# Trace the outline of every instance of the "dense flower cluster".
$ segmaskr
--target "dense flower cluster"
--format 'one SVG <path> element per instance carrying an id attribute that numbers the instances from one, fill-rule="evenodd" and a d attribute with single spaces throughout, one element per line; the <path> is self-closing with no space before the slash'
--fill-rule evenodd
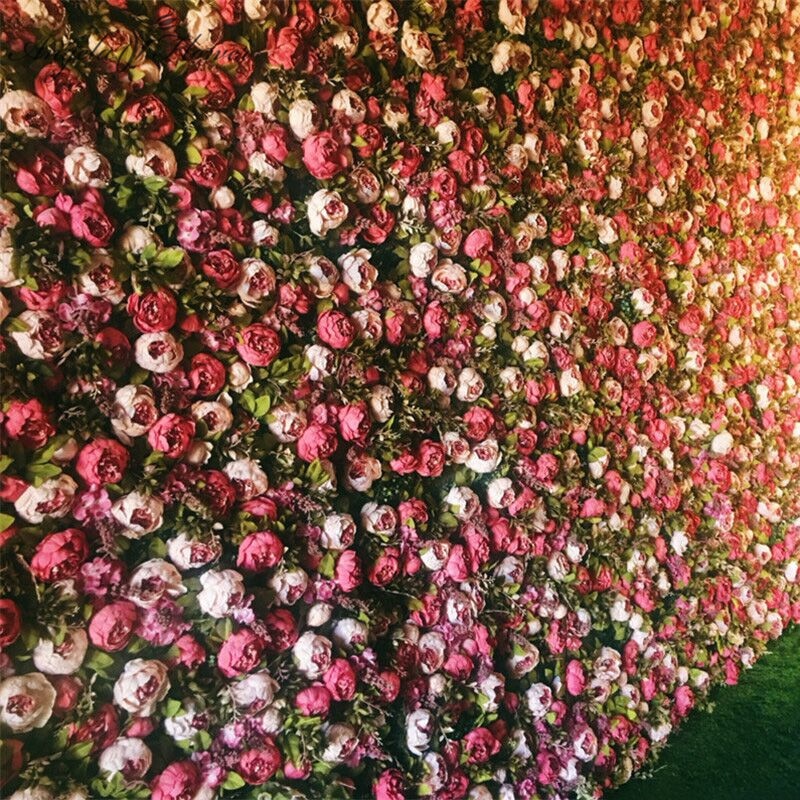
<path id="1" fill-rule="evenodd" d="M 152 797 L 156 800 L 343 798 L 468 800 L 597 797 L 641 766 L 716 682 L 733 682 L 800 613 L 800 80 L 800 5 L 794 0 L 121 0 L 0 0 L 0 169 L 0 311 L 2 342 L 0 679 L 1 777 L 15 800 Z"/>

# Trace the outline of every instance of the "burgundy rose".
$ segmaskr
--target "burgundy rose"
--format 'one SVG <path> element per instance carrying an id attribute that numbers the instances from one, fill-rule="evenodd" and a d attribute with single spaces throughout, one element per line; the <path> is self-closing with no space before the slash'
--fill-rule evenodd
<path id="1" fill-rule="evenodd" d="M 216 188 L 222 185 L 227 180 L 229 166 L 227 158 L 216 148 L 204 148 L 201 152 L 201 162 L 186 171 L 186 177 L 198 185 L 205 188 Z"/>
<path id="2" fill-rule="evenodd" d="M 19 636 L 21 629 L 21 615 L 19 607 L 13 599 L 3 598 L 0 601 L 0 648 L 4 648 L 12 644 Z"/>
<path id="3" fill-rule="evenodd" d="M 51 151 L 45 148 L 41 147 L 26 154 L 21 160 L 16 170 L 15 177 L 18 187 L 27 194 L 53 197 L 57 195 L 63 186 L 65 178 L 63 160 Z"/>
<path id="4" fill-rule="evenodd" d="M 226 383 L 226 371 L 224 366 L 219 360 L 207 353 L 197 353 L 192 359 L 188 378 L 193 391 L 199 397 L 209 397 L 217 394 Z"/>
<path id="5" fill-rule="evenodd" d="M 188 89 L 196 89 L 203 90 L 199 96 L 201 105 L 211 110 L 222 110 L 231 104 L 235 98 L 235 92 L 232 82 L 221 68 L 211 65 L 200 64 L 185 76 Z"/>
<path id="6" fill-rule="evenodd" d="M 86 92 L 86 84 L 82 77 L 71 68 L 53 62 L 44 66 L 39 72 L 34 82 L 34 88 L 37 95 L 44 100 L 55 116 L 61 118 L 70 117 Z"/>

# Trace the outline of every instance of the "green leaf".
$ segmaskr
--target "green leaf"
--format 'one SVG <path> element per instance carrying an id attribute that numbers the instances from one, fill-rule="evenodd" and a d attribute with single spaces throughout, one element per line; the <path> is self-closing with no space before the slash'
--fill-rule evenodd
<path id="1" fill-rule="evenodd" d="M 7 530 L 10 526 L 14 524 L 15 520 L 13 516 L 4 513 L 0 513 L 0 532 Z"/>
<path id="2" fill-rule="evenodd" d="M 228 773 L 225 781 L 222 785 L 223 790 L 233 790 L 241 788 L 245 785 L 245 780 L 236 772 L 232 771 Z"/>

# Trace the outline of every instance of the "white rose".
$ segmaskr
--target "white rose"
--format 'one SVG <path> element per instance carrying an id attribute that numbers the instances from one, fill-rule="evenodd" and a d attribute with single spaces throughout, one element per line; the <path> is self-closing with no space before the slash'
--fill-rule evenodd
<path id="1" fill-rule="evenodd" d="M 49 359 L 59 354 L 64 348 L 63 332 L 58 317 L 47 311 L 27 310 L 22 312 L 15 321 L 25 329 L 11 331 L 10 335 L 23 355 L 29 358 L 37 360 Z"/>
<path id="2" fill-rule="evenodd" d="M 135 359 L 138 366 L 148 371 L 158 374 L 163 374 L 174 371 L 183 358 L 183 346 L 168 332 L 143 333 L 135 342 Z"/>
<path id="3" fill-rule="evenodd" d="M 157 705 L 166 695 L 170 687 L 167 666 L 159 660 L 134 659 L 126 663 L 122 673 L 115 683 L 113 690 L 114 703 L 138 718 L 151 716 L 155 711 Z"/>
<path id="4" fill-rule="evenodd" d="M 133 571 L 128 581 L 128 597 L 137 605 L 144 608 L 154 607 L 162 597 L 167 596 L 174 598 L 180 596 L 186 592 L 186 587 L 182 584 L 181 575 L 175 566 L 162 559 L 156 558 L 144 562 Z"/>
<path id="5" fill-rule="evenodd" d="M 425 709 L 419 709 L 406 716 L 406 742 L 409 749 L 414 755 L 421 756 L 429 747 L 435 726 L 435 719 L 432 713 Z"/>
<path id="6" fill-rule="evenodd" d="M 325 747 L 321 756 L 322 761 L 328 763 L 339 763 L 344 761 L 352 755 L 358 745 L 359 740 L 355 729 L 348 725 L 340 723 L 334 723 L 327 731 L 326 736 L 327 742 Z"/>
<path id="7" fill-rule="evenodd" d="M 268 477 L 264 471 L 257 462 L 251 459 L 240 459 L 230 462 L 224 467 L 223 471 L 231 481 L 236 489 L 237 493 L 243 501 L 248 501 L 266 492 L 269 487 Z"/>
<path id="8" fill-rule="evenodd" d="M 502 459 L 502 455 L 496 440 L 490 438 L 478 444 L 473 447 L 468 458 L 465 463 L 468 468 L 475 472 L 482 474 L 489 473 L 496 469 Z"/>
<path id="9" fill-rule="evenodd" d="M 306 632 L 297 640 L 292 649 L 293 656 L 299 672 L 309 680 L 317 680 L 330 668 L 332 644 L 330 640 L 323 636 L 310 632 Z"/>
<path id="10" fill-rule="evenodd" d="M 167 555 L 179 570 L 186 570 L 195 569 L 206 565 L 218 559 L 221 554 L 221 546 L 215 540 L 210 543 L 191 538 L 182 532 L 167 541 Z"/>
<path id="11" fill-rule="evenodd" d="M 355 540 L 356 532 L 356 524 L 352 517 L 348 514 L 332 514 L 326 517 L 320 538 L 320 543 L 323 548 L 331 550 L 344 550 L 351 546 Z"/>
<path id="12" fill-rule="evenodd" d="M 463 292 L 466 288 L 468 284 L 468 279 L 466 271 L 462 266 L 449 259 L 442 259 L 434 269 L 430 276 L 431 284 L 440 291 L 446 293 L 457 294 Z"/>
<path id="13" fill-rule="evenodd" d="M 228 368 L 228 382 L 231 389 L 238 392 L 242 391 L 252 383 L 252 370 L 244 361 L 236 361 Z"/>
<path id="14" fill-rule="evenodd" d="M 235 705 L 249 714 L 258 712 L 272 704 L 278 685 L 266 670 L 249 674 L 229 687 L 229 691 Z"/>
<path id="15" fill-rule="evenodd" d="M 333 292 L 340 278 L 339 272 L 335 264 L 326 257 L 309 254 L 304 259 L 307 273 L 314 283 L 314 292 L 315 296 L 320 298 L 329 297 Z"/>
<path id="16" fill-rule="evenodd" d="M 409 263 L 412 274 L 416 277 L 424 279 L 428 277 L 436 266 L 438 259 L 438 250 L 433 244 L 426 242 L 422 242 L 412 246 L 409 252 Z"/>
<path id="17" fill-rule="evenodd" d="M 228 616 L 240 607 L 245 595 L 245 589 L 242 575 L 234 570 L 226 569 L 224 570 L 210 570 L 202 574 L 199 579 L 203 589 L 197 594 L 197 601 L 203 613 L 218 619 Z"/>
<path id="18" fill-rule="evenodd" d="M 66 516 L 72 507 L 77 489 L 77 483 L 68 475 L 62 474 L 57 477 L 44 481 L 38 488 L 32 485 L 28 486 L 14 503 L 15 510 L 19 516 L 28 522 L 35 524 L 39 524 L 47 518 L 60 518 Z"/>
<path id="19" fill-rule="evenodd" d="M 53 800 L 54 796 L 49 790 L 40 786 L 35 787 L 29 787 L 15 791 L 7 800 Z"/>
<path id="20" fill-rule="evenodd" d="M 267 423 L 269 429 L 281 443 L 286 443 L 294 441 L 300 436 L 307 426 L 307 418 L 305 412 L 299 409 L 292 404 L 286 403 L 271 410 Z"/>
<path id="21" fill-rule="evenodd" d="M 90 146 L 82 145 L 73 148 L 64 158 L 64 168 L 65 176 L 74 188 L 104 188 L 110 181 L 112 173 L 110 164 L 106 157 Z"/>
<path id="22" fill-rule="evenodd" d="M 41 728 L 47 723 L 51 716 L 56 697 L 56 690 L 40 671 L 22 675 L 13 676 L 0 682 L 0 723 L 6 726 L 14 733 L 24 733 L 36 728 Z"/>
<path id="23" fill-rule="evenodd" d="M 580 372 L 577 366 L 573 366 L 560 372 L 559 377 L 559 386 L 562 397 L 570 397 L 582 391 L 584 387 Z"/>
<path id="24" fill-rule="evenodd" d="M 360 514 L 361 522 L 365 529 L 370 533 L 389 533 L 395 530 L 398 522 L 397 513 L 393 507 L 386 505 L 380 505 L 374 502 L 369 502 L 362 506 Z"/>
<path id="25" fill-rule="evenodd" d="M 119 248 L 126 252 L 137 254 L 141 253 L 145 248 L 152 244 L 159 246 L 162 244 L 160 237 L 146 227 L 139 225 L 129 225 L 122 233 L 118 241 Z"/>
<path id="26" fill-rule="evenodd" d="M 187 11 L 185 21 L 188 37 L 191 44 L 201 50 L 210 50 L 221 40 L 224 30 L 224 22 L 217 10 L 211 4 L 203 4 Z"/>
<path id="27" fill-rule="evenodd" d="M 544 717 L 549 710 L 552 700 L 552 692 L 549 686 L 543 683 L 535 683 L 530 686 L 525 695 L 526 704 L 534 719 L 540 719 Z"/>
<path id="28" fill-rule="evenodd" d="M 163 522 L 163 514 L 164 504 L 157 496 L 138 491 L 134 491 L 116 500 L 112 505 L 111 512 L 115 520 L 124 528 L 123 535 L 131 539 L 137 539 L 160 528 Z"/>
<path id="29" fill-rule="evenodd" d="M 461 370 L 458 376 L 458 383 L 456 391 L 456 395 L 458 399 L 464 402 L 474 403 L 483 393 L 485 387 L 485 383 L 481 375 L 474 368 L 468 367 Z"/>
<path id="30" fill-rule="evenodd" d="M 377 0 L 368 7 L 366 19 L 369 29 L 384 36 L 391 36 L 398 30 L 399 24 L 399 19 L 396 10 L 388 0 Z"/>
<path id="31" fill-rule="evenodd" d="M 349 489 L 359 492 L 368 492 L 375 481 L 382 477 L 382 466 L 379 460 L 365 453 L 353 453 L 352 449 L 348 454 L 348 463 L 345 476 L 345 484 Z"/>
<path id="32" fill-rule="evenodd" d="M 10 304 L 7 298 L 0 292 L 0 323 L 2 323 L 7 317 L 10 312 Z"/>
<path id="33" fill-rule="evenodd" d="M 198 711 L 197 705 L 193 699 L 184 701 L 182 710 L 175 715 L 164 719 L 164 727 L 165 731 L 174 741 L 179 742 L 192 740 L 197 732 L 205 727 L 205 720 Z"/>
<path id="34" fill-rule="evenodd" d="M 459 126 L 452 120 L 448 119 L 444 119 L 437 124 L 434 130 L 439 143 L 445 145 L 453 145 L 454 148 L 460 144 L 461 136 L 461 132 Z"/>
<path id="35" fill-rule="evenodd" d="M 98 765 L 101 772 L 110 777 L 118 773 L 122 774 L 127 781 L 140 780 L 148 771 L 152 763 L 152 752 L 142 739 L 127 737 L 120 737 L 101 753 L 98 760 Z"/>
<path id="36" fill-rule="evenodd" d="M 249 171 L 274 183 L 281 183 L 285 180 L 286 174 L 284 167 L 276 163 L 263 152 L 255 152 L 248 158 L 248 167 Z"/>
<path id="37" fill-rule="evenodd" d="M 525 7 L 532 14 L 538 5 L 538 0 L 526 0 L 522 3 L 514 4 L 516 7 L 513 11 L 508 0 L 500 0 L 498 11 L 498 17 L 500 21 L 509 33 L 517 35 L 524 35 L 526 27 L 526 15 L 522 12 Z"/>
<path id="38" fill-rule="evenodd" d="M 247 258 L 241 261 L 241 277 L 236 289 L 239 298 L 248 307 L 258 306 L 263 300 L 275 293 L 277 283 L 274 269 L 259 258 Z"/>
<path id="39" fill-rule="evenodd" d="M 306 619 L 307 626 L 317 628 L 327 624 L 330 620 L 333 612 L 333 608 L 329 603 L 318 602 L 313 604 L 308 612 Z"/>
<path id="40" fill-rule="evenodd" d="M 515 493 L 513 487 L 513 482 L 506 477 L 492 479 L 487 488 L 487 501 L 491 507 L 499 509 L 507 508 L 512 503 L 515 498 Z"/>
<path id="41" fill-rule="evenodd" d="M 289 125 L 292 132 L 296 139 L 302 141 L 312 134 L 319 130 L 319 111 L 313 102 L 303 97 L 292 102 L 289 111 Z"/>
<path id="42" fill-rule="evenodd" d="M 318 236 L 324 236 L 331 230 L 338 228 L 347 218 L 349 211 L 338 192 L 321 189 L 312 195 L 307 204 L 307 213 L 311 232 Z"/>
<path id="43" fill-rule="evenodd" d="M 347 88 L 338 91 L 331 100 L 331 108 L 334 113 L 336 119 L 341 119 L 351 125 L 357 125 L 363 122 L 366 117 L 366 107 L 363 101 L 357 93 Z"/>
<path id="44" fill-rule="evenodd" d="M 468 519 L 479 511 L 481 506 L 480 500 L 478 496 L 473 490 L 468 487 L 462 486 L 454 486 L 450 490 L 445 498 L 445 502 L 450 506 L 458 519 L 463 520 Z"/>
<path id="45" fill-rule="evenodd" d="M 339 257 L 338 262 L 344 283 L 356 294 L 364 294 L 370 291 L 378 276 L 378 270 L 368 261 L 371 255 L 370 251 L 364 248 L 360 248 L 346 253 Z"/>
<path id="46" fill-rule="evenodd" d="M 391 388 L 385 385 L 380 384 L 371 388 L 367 398 L 367 402 L 371 413 L 375 421 L 382 423 L 388 421 L 393 415 L 392 407 L 393 393 Z"/>
<path id="47" fill-rule="evenodd" d="M 92 253 L 90 263 L 78 277 L 77 281 L 79 291 L 92 296 L 104 298 L 114 305 L 121 303 L 126 297 L 125 291 L 120 283 L 115 278 L 113 274 L 113 259 L 107 251 L 101 248 L 96 248 Z"/>
<path id="48" fill-rule="evenodd" d="M 411 24 L 406 20 L 403 24 L 401 43 L 401 48 L 404 55 L 412 60 L 423 69 L 431 69 L 435 64 L 435 57 L 429 36 L 424 32 L 411 26 Z"/>
<path id="49" fill-rule="evenodd" d="M 256 111 L 264 115 L 270 120 L 275 120 L 276 110 L 279 97 L 279 89 L 276 85 L 263 82 L 258 82 L 251 87 L 250 91 L 250 95 Z"/>
<path id="50" fill-rule="evenodd" d="M 151 388 L 145 385 L 126 385 L 117 390 L 110 414 L 111 422 L 115 432 L 120 438 L 141 436 L 147 433 L 160 416 L 156 404 L 155 397 Z"/>
<path id="51" fill-rule="evenodd" d="M 642 288 L 638 288 L 633 291 L 631 298 L 634 309 L 643 316 L 648 316 L 653 313 L 655 299 L 651 293 L 646 289 Z"/>
<path id="52" fill-rule="evenodd" d="M 197 422 L 203 422 L 207 429 L 207 436 L 213 437 L 229 429 L 233 423 L 233 414 L 228 406 L 221 402 L 217 401 L 200 401 L 192 404 L 191 409 L 191 416 Z"/>
<path id="53" fill-rule="evenodd" d="M 438 671 L 444 663 L 447 646 L 444 637 L 441 633 L 431 631 L 422 635 L 417 645 L 420 655 L 421 669 L 424 674 L 430 675 Z"/>
<path id="54" fill-rule="evenodd" d="M 602 647 L 593 665 L 595 679 L 604 683 L 609 684 L 617 680 L 621 673 L 621 656 L 617 651 L 609 647 Z"/>
<path id="55" fill-rule="evenodd" d="M 277 601 L 283 605 L 292 605 L 300 599 L 308 587 L 309 583 L 309 577 L 302 569 L 297 568 L 290 570 L 283 569 L 277 572 L 270 578 L 269 583 L 270 588 L 275 592 Z"/>
<path id="56" fill-rule="evenodd" d="M 710 447 L 711 452 L 716 455 L 725 456 L 730 452 L 734 443 L 733 437 L 726 429 L 717 434 L 712 440 Z"/>
<path id="57" fill-rule="evenodd" d="M 51 111 L 45 102 L 33 93 L 23 90 L 13 90 L 4 94 L 0 99 L 0 116 L 8 131 L 13 134 L 21 134 L 30 138 L 43 138 L 48 135 L 53 116 Z"/>
<path id="58" fill-rule="evenodd" d="M 75 672 L 82 664 L 88 647 L 88 638 L 86 632 L 82 629 L 74 629 L 67 632 L 63 642 L 59 644 L 47 639 L 41 639 L 34 649 L 32 655 L 34 664 L 40 672 L 51 675 L 69 675 Z"/>
<path id="59" fill-rule="evenodd" d="M 356 329 L 359 340 L 366 341 L 379 341 L 383 334 L 383 323 L 379 312 L 372 309 L 362 309 L 355 310 L 351 315 L 351 319 Z"/>
<path id="60" fill-rule="evenodd" d="M 171 148 L 163 142 L 156 140 L 147 140 L 142 147 L 144 151 L 140 154 L 131 154 L 127 156 L 125 164 L 127 172 L 142 177 L 161 177 L 167 179 L 173 179 L 177 173 L 177 160 Z"/>

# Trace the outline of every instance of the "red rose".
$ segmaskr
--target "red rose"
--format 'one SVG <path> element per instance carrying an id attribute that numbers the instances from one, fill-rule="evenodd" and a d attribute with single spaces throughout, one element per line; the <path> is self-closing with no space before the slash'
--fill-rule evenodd
<path id="1" fill-rule="evenodd" d="M 353 668 L 347 660 L 342 658 L 338 658 L 333 660 L 330 667 L 323 677 L 323 681 L 334 700 L 340 701 L 345 700 L 351 700 L 355 694 L 357 682 L 356 674 Z"/>
<path id="2" fill-rule="evenodd" d="M 148 431 L 148 442 L 154 451 L 162 452 L 169 458 L 178 459 L 186 453 L 191 443 L 195 433 L 195 420 L 185 418 L 175 413 L 170 413 L 161 417 Z"/>
<path id="3" fill-rule="evenodd" d="M 217 359 L 206 353 L 199 353 L 192 358 L 188 378 L 193 391 L 197 396 L 204 397 L 212 396 L 218 393 L 224 385 L 226 380 L 226 373 L 224 365 Z"/>
<path id="4" fill-rule="evenodd" d="M 228 159 L 216 148 L 204 148 L 201 152 L 201 162 L 186 171 L 186 177 L 198 185 L 205 188 L 217 188 L 224 183 L 228 175 Z"/>
<path id="5" fill-rule="evenodd" d="M 344 170 L 350 161 L 347 150 L 329 130 L 308 136 L 303 143 L 303 162 L 313 177 L 323 180 L 329 180 Z"/>
<path id="6" fill-rule="evenodd" d="M 47 104 L 55 116 L 63 119 L 72 116 L 75 107 L 86 91 L 86 84 L 79 74 L 70 68 L 54 63 L 43 66 L 33 83 L 36 94 Z"/>
<path id="7" fill-rule="evenodd" d="M 362 159 L 368 159 L 383 148 L 384 144 L 384 138 L 380 130 L 377 126 L 365 123 L 361 123 L 356 126 L 355 131 L 356 136 L 364 142 L 356 147 Z"/>
<path id="8" fill-rule="evenodd" d="M 47 535 L 38 544 L 31 562 L 31 571 L 39 580 L 46 581 L 64 580 L 75 577 L 79 572 L 81 566 L 88 556 L 88 546 L 84 532 L 76 528 L 71 528 L 63 531 Z"/>
<path id="9" fill-rule="evenodd" d="M 241 266 L 231 251 L 226 249 L 212 251 L 207 254 L 201 266 L 202 272 L 220 288 L 229 289 L 237 285 L 241 276 Z"/>
<path id="10" fill-rule="evenodd" d="M 63 186 L 65 177 L 62 159 L 51 151 L 40 146 L 21 160 L 16 169 L 15 178 L 20 189 L 27 194 L 53 197 L 57 195 Z"/>
<path id="11" fill-rule="evenodd" d="M 114 225 L 101 206 L 93 201 L 84 201 L 83 203 L 73 205 L 69 212 L 71 230 L 74 236 L 85 241 L 93 247 L 103 247 L 108 244 L 114 233 Z"/>
<path id="12" fill-rule="evenodd" d="M 199 789 L 202 783 L 202 775 L 200 769 L 194 762 L 186 760 L 172 763 L 154 779 L 151 785 L 151 800 L 182 800 L 193 797 Z"/>
<path id="13" fill-rule="evenodd" d="M 108 652 L 114 652 L 123 649 L 130 640 L 138 620 L 138 612 L 136 606 L 131 602 L 120 600 L 111 603 L 103 607 L 92 617 L 88 630 L 89 638 L 95 647 Z"/>
<path id="14" fill-rule="evenodd" d="M 171 113 L 163 101 L 155 95 L 150 94 L 131 101 L 126 107 L 122 117 L 123 122 L 139 126 L 143 134 L 149 139 L 161 139 L 170 135 L 174 130 L 174 120 Z"/>
<path id="15" fill-rule="evenodd" d="M 133 293 L 128 297 L 127 311 L 137 329 L 144 333 L 168 331 L 176 322 L 178 306 L 175 297 L 169 290 L 163 288 L 141 294 Z"/>
<path id="16" fill-rule="evenodd" d="M 76 463 L 76 469 L 79 475 L 89 485 L 116 484 L 122 479 L 128 464 L 129 456 L 128 450 L 118 441 L 105 438 L 99 438 L 81 448 Z"/>
<path id="17" fill-rule="evenodd" d="M 228 513 L 236 499 L 236 491 L 230 480 L 223 472 L 216 470 L 207 470 L 201 474 L 194 488 L 201 501 L 206 505 L 214 517 L 221 517 Z"/>
<path id="18" fill-rule="evenodd" d="M 53 711 L 56 716 L 63 717 L 73 710 L 76 706 L 83 693 L 84 687 L 80 680 L 70 675 L 53 675 L 48 678 L 56 690 L 56 698 Z"/>
<path id="19" fill-rule="evenodd" d="M 381 205 L 374 205 L 370 208 L 369 217 L 362 217 L 361 222 L 362 227 L 361 232 L 361 236 L 363 240 L 371 244 L 382 244 L 393 231 L 395 224 L 395 215 Z"/>
<path id="20" fill-rule="evenodd" d="M 0 599 L 0 648 L 6 647 L 13 643 L 19 635 L 21 627 L 21 616 L 19 608 L 13 600 L 4 598 Z"/>
<path id="21" fill-rule="evenodd" d="M 235 91 L 231 81 L 223 70 L 212 65 L 205 65 L 201 64 L 186 75 L 186 83 L 190 89 L 194 87 L 205 90 L 199 101 L 202 106 L 211 110 L 221 110 L 231 105 L 235 98 Z"/>
<path id="22" fill-rule="evenodd" d="M 416 470 L 422 477 L 437 477 L 441 475 L 444 469 L 446 459 L 444 447 L 440 443 L 429 440 L 425 440 L 419 446 L 416 459 Z"/>
<path id="23" fill-rule="evenodd" d="M 294 69 L 299 63 L 302 56 L 303 42 L 300 32 L 292 27 L 284 27 L 276 35 L 273 29 L 269 31 L 267 41 L 267 51 L 270 64 L 288 70 Z"/>
<path id="24" fill-rule="evenodd" d="M 467 437 L 474 440 L 481 441 L 487 438 L 490 432 L 493 430 L 495 422 L 493 414 L 486 408 L 476 406 L 467 411 L 464 417 L 464 421 L 467 425 Z"/>
<path id="25" fill-rule="evenodd" d="M 259 323 L 255 323 L 242 330 L 242 341 L 236 345 L 237 352 L 247 364 L 264 367 L 273 362 L 280 352 L 281 346 L 280 337 L 276 331 L 266 325 Z"/>
<path id="26" fill-rule="evenodd" d="M 271 778 L 281 766 L 282 760 L 280 752 L 270 739 L 266 739 L 261 742 L 259 747 L 245 751 L 239 758 L 237 766 L 237 771 L 248 784 L 255 785 L 263 784 Z"/>
<path id="27" fill-rule="evenodd" d="M 264 643 L 260 637 L 248 628 L 243 628 L 230 636 L 222 645 L 219 651 L 217 659 L 217 666 L 224 675 L 229 678 L 249 672 L 256 667 L 261 659 L 264 647 Z"/>
<path id="28" fill-rule="evenodd" d="M 488 728 L 480 727 L 469 732 L 463 739 L 464 749 L 467 756 L 467 763 L 471 764 L 480 763 L 484 763 L 499 752 L 501 745 Z"/>
<path id="29" fill-rule="evenodd" d="M 318 459 L 323 459 L 332 455 L 338 447 L 338 438 L 335 429 L 329 425 L 317 423 L 312 423 L 306 428 L 297 441 L 297 456 L 308 463 Z"/>
<path id="30" fill-rule="evenodd" d="M 36 449 L 43 447 L 51 436 L 55 433 L 55 429 L 48 419 L 48 415 L 39 399 L 32 399 L 25 402 L 14 399 L 5 414 L 4 426 L 7 434 L 11 439 L 19 441 L 25 448 Z"/>
<path id="31" fill-rule="evenodd" d="M 356 332 L 355 326 L 347 315 L 337 310 L 327 310 L 320 315 L 317 322 L 317 329 L 319 337 L 324 343 L 336 349 L 348 348 L 355 338 Z"/>
<path id="32" fill-rule="evenodd" d="M 245 86 L 253 73 L 254 65 L 252 57 L 246 47 L 236 42 L 230 41 L 223 41 L 216 45 L 212 50 L 211 54 L 217 65 L 223 68 L 230 77 L 235 86 Z"/>
<path id="33" fill-rule="evenodd" d="M 284 546 L 279 537 L 271 531 L 262 531 L 248 534 L 240 544 L 237 559 L 237 565 L 249 571 L 258 572 L 273 567 L 279 563 L 283 556 Z"/>

